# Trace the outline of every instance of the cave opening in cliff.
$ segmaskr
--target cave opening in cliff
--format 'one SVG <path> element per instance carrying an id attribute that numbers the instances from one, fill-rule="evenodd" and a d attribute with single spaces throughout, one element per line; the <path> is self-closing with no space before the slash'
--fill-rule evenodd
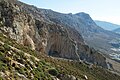
<path id="1" fill-rule="evenodd" d="M 59 53 L 58 51 L 50 50 L 49 49 L 48 55 L 56 57 L 58 57 Z"/>

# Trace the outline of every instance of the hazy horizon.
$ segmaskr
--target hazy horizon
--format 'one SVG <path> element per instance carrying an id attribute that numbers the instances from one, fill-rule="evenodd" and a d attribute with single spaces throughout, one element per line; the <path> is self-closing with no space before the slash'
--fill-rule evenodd
<path id="1" fill-rule="evenodd" d="M 95 20 L 97 20 L 109 22 L 120 25 L 120 9 L 117 9 L 120 7 L 119 2 L 120 4 L 120 0 L 98 0 L 100 1 L 94 0 L 73 0 L 75 1 L 71 0 L 72 1 L 64 0 L 59 0 L 61 1 L 55 0 L 33 0 L 35 1 L 31 0 L 18 0 L 28 4 L 33 5 L 39 8 L 50 9 L 54 11 L 56 11 L 62 13 L 72 13 L 74 14 L 79 12 L 83 12 L 87 13 Z"/>

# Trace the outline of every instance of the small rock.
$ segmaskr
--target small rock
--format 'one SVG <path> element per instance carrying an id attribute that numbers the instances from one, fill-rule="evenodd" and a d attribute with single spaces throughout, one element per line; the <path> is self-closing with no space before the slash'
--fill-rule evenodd
<path id="1" fill-rule="evenodd" d="M 85 75 L 84 74 L 84 78 L 87 80 L 89 78 Z"/>

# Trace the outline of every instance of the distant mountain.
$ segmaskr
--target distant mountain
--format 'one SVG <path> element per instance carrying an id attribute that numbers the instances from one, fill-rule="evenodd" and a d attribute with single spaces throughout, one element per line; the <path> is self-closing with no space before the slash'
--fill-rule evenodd
<path id="1" fill-rule="evenodd" d="M 118 29 L 113 30 L 113 32 L 118 33 L 120 34 L 120 28 L 116 28 Z"/>
<path id="2" fill-rule="evenodd" d="M 107 30 L 111 31 L 115 29 L 120 28 L 120 25 L 114 24 L 109 22 L 103 21 L 101 21 L 95 20 L 95 23 L 99 26 L 106 30 Z"/>

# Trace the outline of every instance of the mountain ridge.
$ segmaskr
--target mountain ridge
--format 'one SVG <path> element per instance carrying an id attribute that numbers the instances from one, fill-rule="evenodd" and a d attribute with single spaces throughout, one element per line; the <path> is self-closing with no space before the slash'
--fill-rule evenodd
<path id="1" fill-rule="evenodd" d="M 120 27 L 120 25 L 109 22 L 103 21 L 95 20 L 96 24 L 101 27 L 105 29 L 106 30 L 107 30 L 111 31 Z"/>

